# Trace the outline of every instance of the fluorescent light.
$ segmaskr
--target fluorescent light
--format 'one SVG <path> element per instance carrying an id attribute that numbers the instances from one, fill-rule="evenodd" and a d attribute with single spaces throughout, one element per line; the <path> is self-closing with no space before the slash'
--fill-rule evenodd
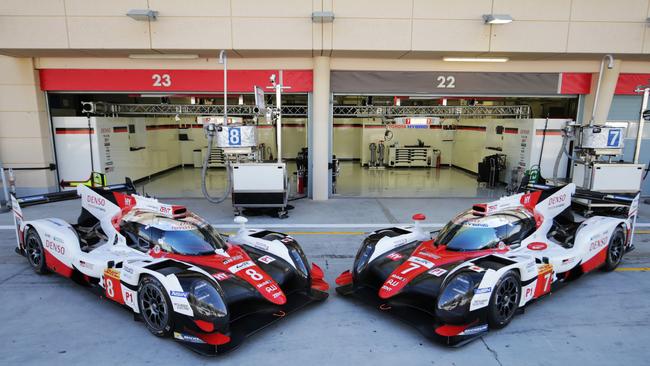
<path id="1" fill-rule="evenodd" d="M 318 11 L 312 13 L 312 21 L 315 23 L 331 23 L 334 21 L 335 17 L 333 12 L 329 11 Z"/>
<path id="2" fill-rule="evenodd" d="M 196 54 L 129 54 L 129 58 L 134 59 L 197 59 L 199 56 Z"/>
<path id="3" fill-rule="evenodd" d="M 484 16 L 483 14 L 483 19 L 486 24 L 505 24 L 509 23 L 513 21 L 512 17 L 508 14 L 485 14 Z"/>
<path id="4" fill-rule="evenodd" d="M 484 57 L 443 57 L 443 61 L 450 62 L 506 62 L 510 59 L 506 57 L 490 57 L 492 58 Z"/>
<path id="5" fill-rule="evenodd" d="M 157 11 L 148 9 L 130 9 L 127 13 L 126 15 L 131 18 L 138 21 L 143 21 L 156 20 L 158 13 Z"/>

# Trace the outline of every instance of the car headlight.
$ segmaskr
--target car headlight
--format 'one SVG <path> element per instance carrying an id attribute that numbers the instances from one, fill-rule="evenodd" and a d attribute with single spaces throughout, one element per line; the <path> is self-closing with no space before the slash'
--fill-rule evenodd
<path id="1" fill-rule="evenodd" d="M 475 283 L 472 277 L 468 274 L 464 273 L 460 273 L 451 279 L 443 289 L 438 298 L 437 309 L 439 314 L 446 318 L 464 317 L 467 313 L 474 293 Z"/>
<path id="2" fill-rule="evenodd" d="M 288 249 L 290 257 L 291 257 L 300 275 L 306 278 L 309 276 L 308 263 L 306 258 L 302 252 L 298 249 L 294 247 L 289 247 Z"/>
<path id="3" fill-rule="evenodd" d="M 221 318 L 227 316 L 227 309 L 225 304 L 221 295 L 214 285 L 204 279 L 196 279 L 191 282 L 187 296 L 188 301 L 193 309 L 195 314 L 199 316 L 211 319 L 216 318 Z"/>
<path id="4" fill-rule="evenodd" d="M 364 244 L 360 249 L 356 255 L 354 268 L 356 273 L 359 274 L 367 267 L 369 260 L 372 255 L 374 251 L 374 246 L 368 245 Z"/>

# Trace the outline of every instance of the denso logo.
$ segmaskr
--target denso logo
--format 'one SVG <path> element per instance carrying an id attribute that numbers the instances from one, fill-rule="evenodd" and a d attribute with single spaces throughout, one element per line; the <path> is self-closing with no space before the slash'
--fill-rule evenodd
<path id="1" fill-rule="evenodd" d="M 45 240 L 45 247 L 49 249 L 53 252 L 63 255 L 65 254 L 65 247 L 54 242 L 49 240 Z"/>
<path id="2" fill-rule="evenodd" d="M 106 201 L 103 197 L 99 197 L 91 195 L 88 195 L 86 199 L 88 203 L 99 206 L 105 206 L 106 202 Z"/>
<path id="3" fill-rule="evenodd" d="M 607 236 L 605 236 L 601 238 L 593 241 L 590 244 L 589 252 L 590 250 L 590 252 L 596 250 L 597 250 L 607 245 Z"/>
<path id="4" fill-rule="evenodd" d="M 568 195 L 564 194 L 560 196 L 553 196 L 549 198 L 549 206 L 554 206 L 562 203 L 566 201 L 567 196 Z"/>

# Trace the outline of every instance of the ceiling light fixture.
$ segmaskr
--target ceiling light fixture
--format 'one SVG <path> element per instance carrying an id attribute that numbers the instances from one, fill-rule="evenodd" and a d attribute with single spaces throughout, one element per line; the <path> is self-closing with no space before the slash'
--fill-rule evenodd
<path id="1" fill-rule="evenodd" d="M 514 20 L 513 19 L 510 14 L 485 14 L 482 16 L 485 23 L 486 24 L 505 24 L 510 23 Z"/>
<path id="2" fill-rule="evenodd" d="M 129 59 L 196 59 L 200 57 L 196 54 L 157 54 L 153 53 L 151 54 L 129 54 Z"/>
<path id="3" fill-rule="evenodd" d="M 443 61 L 450 62 L 491 62 L 495 63 L 502 62 L 506 62 L 510 59 L 506 57 L 443 57 Z"/>
<path id="4" fill-rule="evenodd" d="M 135 20 L 140 21 L 147 21 L 151 20 L 154 21 L 157 19 L 158 11 L 147 9 L 131 9 L 125 14 L 129 17 Z"/>

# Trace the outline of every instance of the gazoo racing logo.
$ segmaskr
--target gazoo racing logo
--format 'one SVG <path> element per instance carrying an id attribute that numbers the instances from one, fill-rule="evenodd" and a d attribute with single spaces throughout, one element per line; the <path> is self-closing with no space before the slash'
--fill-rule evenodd
<path id="1" fill-rule="evenodd" d="M 554 208 L 559 207 L 563 205 L 567 199 L 567 195 L 566 193 L 561 195 L 556 196 L 552 196 L 549 198 L 549 202 L 548 207 L 550 208 Z"/>
<path id="2" fill-rule="evenodd" d="M 589 251 L 591 252 L 599 250 L 604 247 L 608 244 L 607 235 L 606 233 L 605 235 L 590 242 Z"/>

